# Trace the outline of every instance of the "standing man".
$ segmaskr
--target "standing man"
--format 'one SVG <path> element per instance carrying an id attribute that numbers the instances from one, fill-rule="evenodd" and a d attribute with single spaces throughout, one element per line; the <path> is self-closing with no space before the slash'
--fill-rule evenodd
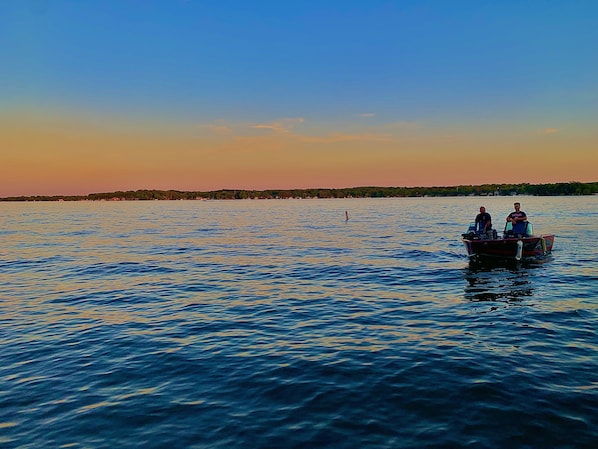
<path id="1" fill-rule="evenodd" d="M 492 227 L 491 218 L 490 214 L 486 212 L 485 207 L 481 206 L 479 210 L 480 213 L 476 216 L 475 220 L 476 226 L 476 230 L 481 236 L 485 236 L 485 238 L 491 238 L 488 237 Z"/>
<path id="2" fill-rule="evenodd" d="M 515 211 L 512 212 L 507 216 L 506 221 L 512 223 L 512 230 L 508 231 L 509 235 L 522 236 L 526 234 L 527 230 L 527 216 L 525 212 L 520 210 L 520 203 L 515 201 L 514 205 Z"/>
<path id="3" fill-rule="evenodd" d="M 507 216 L 506 221 L 512 223 L 514 227 L 516 223 L 520 222 L 527 221 L 527 216 L 525 212 L 521 210 L 520 209 L 520 203 L 515 201 L 514 205 L 515 211 L 512 212 Z"/>

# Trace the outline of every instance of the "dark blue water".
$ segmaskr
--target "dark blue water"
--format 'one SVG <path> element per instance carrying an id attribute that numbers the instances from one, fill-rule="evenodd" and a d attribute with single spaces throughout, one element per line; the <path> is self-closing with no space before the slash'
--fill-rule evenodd
<path id="1" fill-rule="evenodd" d="M 470 266 L 459 238 L 481 205 L 481 198 L 80 203 L 0 203 L 0 448 L 597 448 L 598 441 L 598 197 L 570 198 L 518 197 L 538 233 L 557 233 L 553 257 L 541 264 L 484 267 Z M 512 198 L 485 198 L 483 202 L 498 224 L 511 210 Z"/>

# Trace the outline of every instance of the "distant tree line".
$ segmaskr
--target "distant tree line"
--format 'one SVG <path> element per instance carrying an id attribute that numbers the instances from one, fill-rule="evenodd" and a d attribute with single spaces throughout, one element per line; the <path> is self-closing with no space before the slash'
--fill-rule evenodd
<path id="1" fill-rule="evenodd" d="M 493 196 L 527 195 L 546 196 L 579 195 L 589 195 L 598 194 L 598 182 L 587 183 L 575 182 L 542 184 L 504 184 L 464 185 L 448 187 L 360 187 L 333 189 L 290 189 L 256 190 L 241 190 L 227 189 L 203 192 L 168 190 L 149 190 L 121 191 L 75 196 L 25 196 L 0 198 L 0 201 L 102 201 L 131 200 L 208 200 L 241 199 L 277 199 L 300 198 L 373 198 L 396 197 L 415 197 L 472 196 Z"/>

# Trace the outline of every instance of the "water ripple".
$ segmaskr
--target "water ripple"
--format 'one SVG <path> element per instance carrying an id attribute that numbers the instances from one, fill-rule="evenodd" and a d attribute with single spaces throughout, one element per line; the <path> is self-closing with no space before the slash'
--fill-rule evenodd
<path id="1" fill-rule="evenodd" d="M 469 265 L 458 237 L 463 226 L 435 216 L 454 217 L 478 208 L 477 199 L 423 199 L 380 200 L 4 204 L 0 255 L 0 446 L 9 448 L 218 447 L 453 448 L 509 448 L 513 447 L 594 448 L 598 441 L 598 382 L 595 375 L 598 356 L 596 251 L 590 244 L 598 234 L 595 199 L 526 199 L 546 213 L 534 228 L 549 228 L 553 215 L 576 211 L 577 226 L 557 227 L 559 248 L 546 263 L 496 266 Z M 510 198 L 495 198 L 486 207 L 509 208 Z M 588 239 L 576 240 L 575 227 L 582 227 Z M 418 219 L 427 219 L 424 233 Z M 576 243 L 574 255 L 567 242 Z"/>

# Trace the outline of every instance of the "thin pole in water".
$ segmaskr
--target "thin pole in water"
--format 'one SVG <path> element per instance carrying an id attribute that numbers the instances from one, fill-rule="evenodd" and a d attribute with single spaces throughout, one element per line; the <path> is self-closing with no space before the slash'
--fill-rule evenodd
<path id="1" fill-rule="evenodd" d="M 349 216 L 348 211 L 345 211 L 345 221 L 348 221 L 349 220 Z"/>

